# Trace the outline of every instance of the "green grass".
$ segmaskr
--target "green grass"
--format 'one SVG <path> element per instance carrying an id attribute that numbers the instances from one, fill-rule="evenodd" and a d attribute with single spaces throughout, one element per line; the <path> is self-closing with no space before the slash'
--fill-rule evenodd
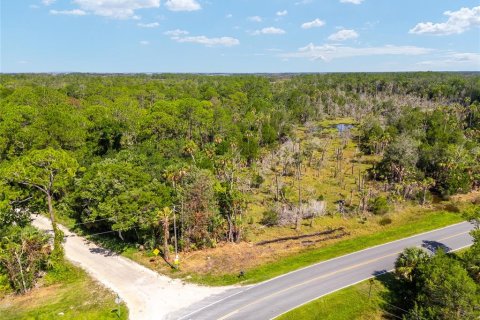
<path id="1" fill-rule="evenodd" d="M 323 261 L 370 247 L 391 241 L 400 239 L 460 222 L 462 219 L 459 214 L 449 212 L 438 211 L 423 215 L 416 220 L 412 220 L 406 224 L 382 231 L 374 234 L 362 236 L 345 240 L 324 248 L 308 249 L 271 263 L 265 264 L 255 268 L 246 271 L 245 276 L 240 280 L 236 274 L 218 275 L 201 275 L 191 274 L 190 281 L 203 284 L 216 286 L 221 285 L 229 285 L 241 282 L 245 284 L 257 283 L 312 264 Z"/>
<path id="2" fill-rule="evenodd" d="M 34 289 L 25 295 L 21 296 L 10 295 L 0 300 L 0 317 L 2 320 L 25 319 L 77 319 L 81 320 L 114 319 L 128 319 L 128 310 L 124 304 L 120 304 L 120 317 L 115 310 L 119 307 L 115 303 L 115 295 L 93 280 L 82 270 L 65 261 L 64 264 L 56 268 L 56 271 L 50 271 L 42 280 L 42 286 Z"/>
<path id="3" fill-rule="evenodd" d="M 372 281 L 368 280 L 358 284 L 335 292 L 313 301 L 279 316 L 276 320 L 295 320 L 299 319 L 306 320 L 332 320 L 369 319 L 383 319 L 382 314 L 383 314 L 382 307 L 385 303 L 384 298 L 387 289 L 381 282 L 376 279 Z"/>
<path id="4" fill-rule="evenodd" d="M 357 122 L 352 118 L 337 118 L 335 119 L 326 119 L 318 122 L 318 125 L 321 127 L 326 127 L 334 125 L 343 124 L 356 124 Z"/>
<path id="5" fill-rule="evenodd" d="M 292 310 L 274 319 L 277 320 L 295 320 L 299 319 L 306 320 L 338 320 L 363 319 L 367 320 L 376 319 L 392 319 L 391 314 L 399 312 L 399 308 L 390 302 L 393 294 L 398 291 L 398 283 L 392 273 L 387 273 L 373 279 L 367 280 L 327 295 Z M 468 249 L 463 249 L 453 253 L 461 257 Z M 396 317 L 400 317 L 397 313 Z"/>

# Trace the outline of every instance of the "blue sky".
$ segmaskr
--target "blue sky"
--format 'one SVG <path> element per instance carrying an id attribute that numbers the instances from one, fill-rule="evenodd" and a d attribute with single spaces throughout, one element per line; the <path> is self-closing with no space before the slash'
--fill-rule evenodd
<path id="1" fill-rule="evenodd" d="M 351 71 L 480 70 L 480 1 L 465 0 L 196 0 L 1 0 L 1 72 L 347 72 Z"/>

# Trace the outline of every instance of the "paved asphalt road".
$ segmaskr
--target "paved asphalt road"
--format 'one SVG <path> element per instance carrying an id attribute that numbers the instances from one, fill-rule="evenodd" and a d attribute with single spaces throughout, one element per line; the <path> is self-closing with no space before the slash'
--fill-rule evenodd
<path id="1" fill-rule="evenodd" d="M 470 245 L 472 241 L 469 232 L 473 227 L 468 221 L 452 226 L 374 247 L 320 263 L 287 274 L 259 284 L 227 292 L 214 298 L 209 298 L 200 303 L 191 306 L 178 313 L 170 314 L 169 319 L 193 319 L 197 320 L 228 319 L 256 320 L 271 319 L 312 300 L 393 269 L 395 260 L 400 252 L 405 248 L 415 246 L 423 247 L 427 250 L 433 251 L 441 247 L 447 250 L 456 250 Z"/>

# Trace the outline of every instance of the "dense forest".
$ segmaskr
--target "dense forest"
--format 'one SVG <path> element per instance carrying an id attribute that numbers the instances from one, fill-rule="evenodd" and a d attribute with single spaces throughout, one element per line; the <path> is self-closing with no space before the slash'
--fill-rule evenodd
<path id="1" fill-rule="evenodd" d="M 55 250 L 60 251 L 61 232 L 55 226 L 56 216 L 65 216 L 75 220 L 87 233 L 112 233 L 121 241 L 136 243 L 151 249 L 161 245 L 166 260 L 176 234 L 178 249 L 186 251 L 215 246 L 219 242 L 240 242 L 249 224 L 298 227 L 303 220 L 334 213 L 367 219 L 369 214 L 383 214 L 397 203 L 407 201 L 423 206 L 433 198 L 446 199 L 455 194 L 468 192 L 480 186 L 480 76 L 474 73 L 399 73 L 392 74 L 258 75 L 87 75 L 83 74 L 21 75 L 2 75 L 0 82 L 0 227 L 4 251 L 18 241 L 18 228 L 28 225 L 30 214 L 40 212 L 50 216 L 56 233 Z M 333 164 L 329 173 L 342 193 L 320 194 L 302 183 L 308 168 L 315 179 L 322 180 L 327 159 Z M 252 220 L 249 208 L 254 201 L 262 204 L 262 219 Z M 27 227 L 30 240 L 41 248 L 46 240 Z M 342 118 L 333 129 L 318 123 Z M 349 160 L 343 151 L 349 148 L 356 151 Z M 351 190 L 346 187 L 346 175 L 353 181 Z"/>

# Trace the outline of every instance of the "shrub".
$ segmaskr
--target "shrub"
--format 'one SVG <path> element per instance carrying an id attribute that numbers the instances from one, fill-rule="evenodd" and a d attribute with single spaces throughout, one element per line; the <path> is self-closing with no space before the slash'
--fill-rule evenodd
<path id="1" fill-rule="evenodd" d="M 452 212 L 457 213 L 461 212 L 461 210 L 457 204 L 453 203 L 449 203 L 445 205 L 445 210 L 449 211 L 447 212 Z"/>
<path id="2" fill-rule="evenodd" d="M 480 205 L 480 196 L 478 196 L 472 200 L 472 204 L 476 205 Z"/>
<path id="3" fill-rule="evenodd" d="M 264 179 L 261 175 L 257 174 L 257 176 L 256 174 L 252 180 L 252 187 L 255 188 L 259 188 L 264 181 Z"/>
<path id="4" fill-rule="evenodd" d="M 11 291 L 11 289 L 8 277 L 6 274 L 0 274 L 0 300 L 6 295 L 10 293 Z"/>
<path id="5" fill-rule="evenodd" d="M 387 213 L 390 209 L 387 198 L 383 196 L 380 196 L 370 201 L 370 208 L 372 212 L 376 215 L 383 215 Z"/>
<path id="6" fill-rule="evenodd" d="M 472 186 L 472 181 L 470 176 L 468 172 L 457 169 L 456 170 L 452 169 L 441 173 L 437 180 L 437 185 L 436 187 L 443 199 L 446 200 L 450 199 L 451 196 L 458 193 L 466 193 L 470 191 Z"/>
<path id="7" fill-rule="evenodd" d="M 42 270 L 47 269 L 47 261 L 50 256 L 50 246 L 48 242 L 48 236 L 44 233 L 37 230 L 32 227 L 21 228 L 18 226 L 11 226 L 0 231 L 0 268 L 3 273 L 7 274 L 9 283 L 13 290 L 19 293 L 24 293 L 33 287 Z"/>
<path id="8" fill-rule="evenodd" d="M 268 210 L 270 211 L 265 211 L 261 220 L 261 224 L 268 226 L 273 226 L 278 224 L 279 222 L 279 214 L 276 212 L 272 210 Z"/>
<path id="9" fill-rule="evenodd" d="M 384 226 L 392 223 L 392 219 L 388 217 L 383 217 L 379 220 L 379 224 L 382 226 Z"/>

